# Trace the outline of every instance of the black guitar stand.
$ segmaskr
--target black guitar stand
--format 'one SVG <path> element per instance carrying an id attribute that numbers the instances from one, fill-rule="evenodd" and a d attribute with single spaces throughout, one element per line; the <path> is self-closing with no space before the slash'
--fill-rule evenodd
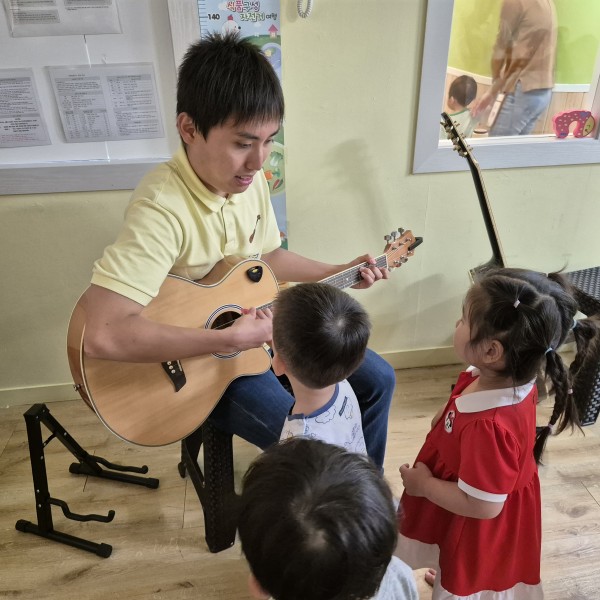
<path id="1" fill-rule="evenodd" d="M 54 438 L 58 439 L 80 462 L 70 464 L 69 473 L 82 474 L 135 484 L 155 489 L 160 484 L 158 479 L 125 474 L 122 472 L 139 473 L 147 473 L 148 466 L 136 467 L 116 465 L 102 458 L 90 455 L 82 448 L 77 443 L 51 414 L 45 404 L 36 404 L 24 413 L 28 439 L 37 513 L 37 524 L 24 520 L 18 520 L 15 526 L 18 531 L 30 533 L 94 553 L 101 557 L 108 558 L 112 551 L 112 546 L 104 543 L 96 543 L 55 530 L 53 526 L 51 505 L 59 506 L 66 518 L 78 521 L 97 521 L 106 523 L 112 521 L 116 511 L 110 510 L 106 516 L 94 514 L 81 515 L 71 512 L 66 502 L 51 497 L 49 492 L 44 453 L 45 446 Z M 42 440 L 42 422 L 52 433 L 46 441 Z M 112 470 L 108 471 L 102 468 L 100 464 Z"/>

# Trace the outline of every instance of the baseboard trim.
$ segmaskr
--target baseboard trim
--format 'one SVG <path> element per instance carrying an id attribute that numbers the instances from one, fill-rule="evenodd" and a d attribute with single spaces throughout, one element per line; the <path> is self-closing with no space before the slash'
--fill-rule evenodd
<path id="1" fill-rule="evenodd" d="M 23 406 L 41 403 L 79 399 L 79 395 L 75 392 L 72 384 L 56 384 L 52 385 L 5 389 L 0 391 L 0 407 Z M 459 363 L 453 347 L 412 350 L 379 353 L 395 369 L 401 369 L 436 366 Z"/>
<path id="2" fill-rule="evenodd" d="M 53 384 L 55 385 L 38 386 L 23 388 L 15 388 L 0 390 L 0 407 L 34 405 L 32 404 L 78 399 L 79 397 L 75 391 L 72 384 Z"/>
<path id="3" fill-rule="evenodd" d="M 438 348 L 430 348 L 415 350 L 400 351 L 380 353 L 383 358 L 392 365 L 393 369 L 403 369 L 425 367 L 439 366 L 453 364 L 460 364 L 460 360 L 457 356 L 453 346 Z"/>

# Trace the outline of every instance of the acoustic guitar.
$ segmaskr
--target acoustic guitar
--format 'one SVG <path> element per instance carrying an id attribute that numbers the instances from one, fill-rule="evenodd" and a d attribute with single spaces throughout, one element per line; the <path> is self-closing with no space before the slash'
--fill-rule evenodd
<path id="1" fill-rule="evenodd" d="M 75 388 L 82 398 L 112 432 L 126 441 L 145 446 L 167 445 L 188 436 L 200 426 L 209 415 L 231 382 L 242 375 L 254 375 L 266 372 L 271 367 L 271 356 L 267 346 L 229 354 L 216 353 L 162 363 L 134 363 L 90 358 L 84 353 L 86 312 L 85 294 L 75 306 L 69 324 L 67 336 L 67 354 Z M 172 275 L 167 276 L 157 295 L 141 312 L 144 317 L 162 323 L 183 327 L 212 329 L 230 326 L 241 315 L 242 307 L 270 307 L 279 290 L 278 282 L 268 265 L 260 260 L 244 260 L 233 266 L 219 264 L 200 283 Z M 410 231 L 399 229 L 385 238 L 388 242 L 383 254 L 375 259 L 377 267 L 392 269 L 405 263 L 422 240 Z M 322 281 L 342 289 L 358 284 L 362 279 L 360 272 L 365 263 L 343 271 Z"/>
<path id="2" fill-rule="evenodd" d="M 482 214 L 492 251 L 492 257 L 485 263 L 469 270 L 470 279 L 474 282 L 485 273 L 492 269 L 506 266 L 504 254 L 499 238 L 495 221 L 493 217 L 489 201 L 478 162 L 474 157 L 471 149 L 463 138 L 458 126 L 447 113 L 442 112 L 441 126 L 445 129 L 448 138 L 453 144 L 454 148 L 460 156 L 467 160 L 475 186 Z"/>

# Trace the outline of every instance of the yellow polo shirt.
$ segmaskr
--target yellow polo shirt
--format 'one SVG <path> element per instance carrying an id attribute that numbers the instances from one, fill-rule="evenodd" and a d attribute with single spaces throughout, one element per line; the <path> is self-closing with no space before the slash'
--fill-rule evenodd
<path id="1" fill-rule="evenodd" d="M 124 224 L 115 242 L 106 248 L 102 257 L 94 263 L 91 283 L 116 292 L 145 306 L 154 298 L 168 273 L 194 280 L 203 278 L 217 262 L 227 256 L 238 256 L 244 258 L 257 258 L 280 247 L 281 239 L 270 199 L 268 185 L 262 171 L 256 174 L 251 185 L 245 192 L 224 198 L 209 191 L 199 179 L 188 162 L 185 150 L 182 146 L 171 160 L 159 166 L 146 175 L 134 191 L 126 212 Z"/>

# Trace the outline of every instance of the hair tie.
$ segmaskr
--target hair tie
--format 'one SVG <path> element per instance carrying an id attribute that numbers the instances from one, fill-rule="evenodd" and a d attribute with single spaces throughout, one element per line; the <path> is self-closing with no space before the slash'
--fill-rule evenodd
<path id="1" fill-rule="evenodd" d="M 572 330 L 573 330 L 577 327 L 578 323 L 578 322 L 574 317 L 573 319 L 573 323 L 571 329 Z"/>
<path id="2" fill-rule="evenodd" d="M 572 389 L 568 389 L 567 391 L 567 395 L 571 395 L 573 394 L 573 390 Z"/>
<path id="3" fill-rule="evenodd" d="M 550 423 L 548 423 L 547 427 L 551 435 L 552 434 L 554 433 L 554 428 L 555 428 L 554 424 Z"/>
<path id="4" fill-rule="evenodd" d="M 516 299 L 513 305 L 515 309 L 516 308 L 519 306 L 520 302 L 520 300 L 518 299 Z"/>
<path id="5" fill-rule="evenodd" d="M 554 350 L 550 345 L 550 348 L 549 346 L 545 352 L 545 356 L 546 355 L 549 353 L 554 351 Z"/>

